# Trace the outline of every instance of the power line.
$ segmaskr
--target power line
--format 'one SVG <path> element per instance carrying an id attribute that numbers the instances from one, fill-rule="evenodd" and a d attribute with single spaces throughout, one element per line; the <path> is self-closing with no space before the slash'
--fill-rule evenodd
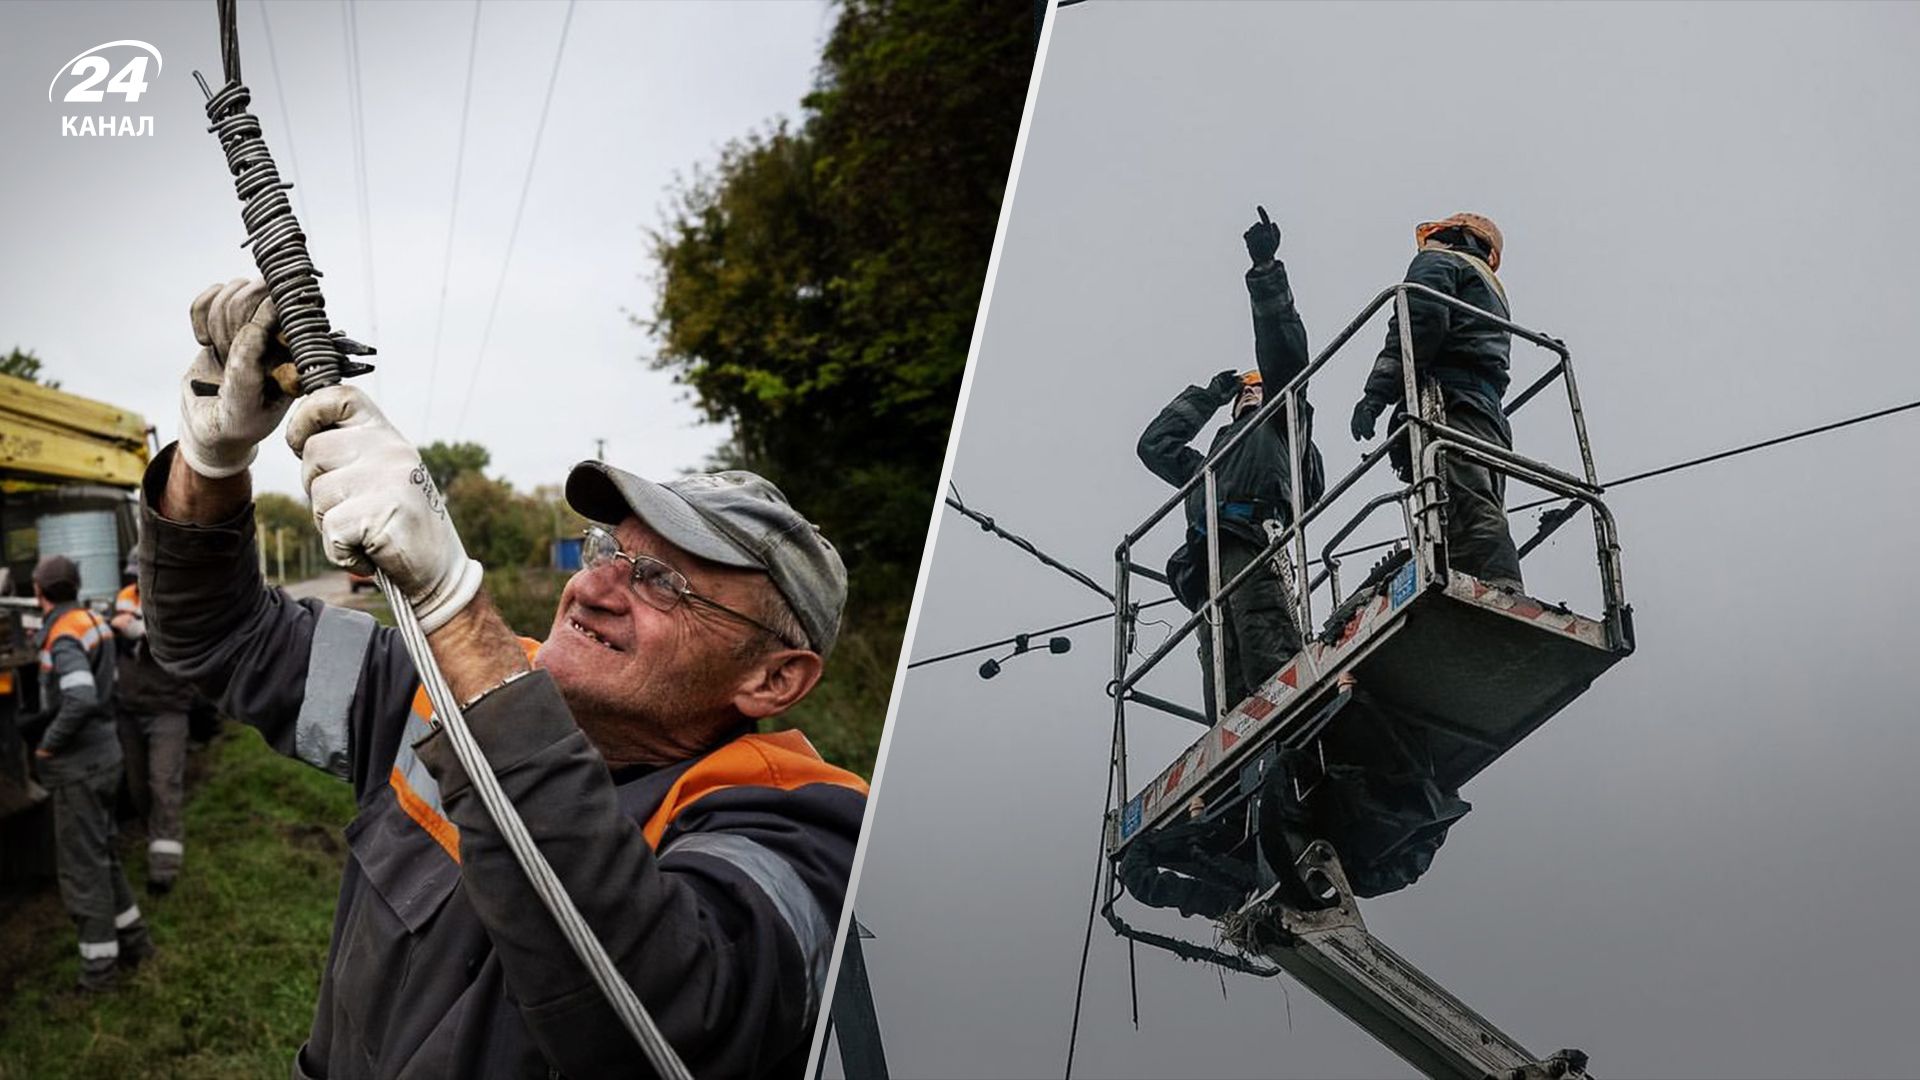
<path id="1" fill-rule="evenodd" d="M 282 128 L 287 134 L 286 146 L 295 199 L 299 215 L 304 220 L 307 216 L 292 130 L 287 108 L 284 87 L 279 70 L 266 0 L 259 0 L 263 35 L 269 55 L 271 71 L 274 83 L 276 101 L 281 118 Z"/>
<path id="2" fill-rule="evenodd" d="M 484 364 L 487 345 L 490 339 L 535 170 L 575 6 L 575 0 L 569 0 L 554 57 L 527 167 L 494 294 L 485 323 L 481 340 L 454 432 L 456 439 L 462 429 Z"/>
<path id="3" fill-rule="evenodd" d="M 377 344 L 379 340 L 370 202 L 360 60 L 357 42 L 357 22 L 354 0 L 342 0 L 346 59 L 349 72 L 349 96 L 351 141 L 356 173 L 356 192 L 358 205 L 365 294 L 370 339 Z"/>
<path id="4" fill-rule="evenodd" d="M 1602 489 L 1610 490 L 1643 480 L 1658 477 L 1920 408 L 1920 399 L 1729 449 L 1648 470 L 1605 483 Z M 1013 644 L 1019 635 L 911 662 L 908 669 L 931 664 Z M 1114 617 L 1112 611 L 1023 635 L 1033 637 L 1086 625 Z M 1389 547 L 1401 541 L 1391 539 L 1336 552 L 1334 558 L 1341 559 Z M 1550 497 L 1510 507 L 1506 513 L 1512 514 L 1561 501 L 1561 497 Z M 1173 596 L 1140 606 L 1140 610 L 1170 602 Z M 1077 571 L 1061 568 L 1078 577 L 1085 577 Z"/>
<path id="5" fill-rule="evenodd" d="M 1116 745 L 1110 754 L 1107 788 L 1103 801 L 1099 854 L 1083 939 L 1083 948 L 1079 963 L 1079 971 L 1063 1080 L 1071 1080 L 1078 1031 L 1084 995 L 1085 979 L 1090 950 L 1094 922 L 1099 906 L 1101 888 L 1105 878 L 1106 809 L 1113 801 L 1117 769 Z"/>
<path id="6" fill-rule="evenodd" d="M 952 652 L 909 662 L 907 668 L 913 668 L 953 659 L 1015 644 L 1019 637 L 1034 638 L 1065 630 L 1077 628 L 1113 618 L 1114 612 L 1108 611 L 1072 621 Z M 1168 596 L 1140 605 L 1137 610 L 1145 610 L 1176 601 L 1176 597 Z"/>
<path id="7" fill-rule="evenodd" d="M 1025 551 L 1046 565 L 1062 573 L 1111 601 L 1114 597 L 1111 591 L 1100 585 L 1088 575 L 1053 558 L 1040 550 L 1031 542 L 1000 527 L 991 516 L 973 510 L 964 505 L 958 497 L 957 487 L 953 487 L 951 494 L 943 501 L 981 526 L 982 530 L 991 532 Z"/>
<path id="8" fill-rule="evenodd" d="M 1610 489 L 1729 458 L 1897 414 L 1920 407 L 1920 399 L 1791 433 L 1642 472 L 1608 482 L 1603 487 Z M 1513 508 L 1512 512 L 1517 512 L 1560 500 L 1549 498 Z"/>
<path id="9" fill-rule="evenodd" d="M 434 399 L 434 387 L 443 334 L 452 256 L 464 161 L 464 154 L 472 96 L 478 31 L 481 13 L 481 0 L 475 0 L 464 88 L 446 241 L 443 259 L 442 280 L 423 419 L 420 434 L 423 439 L 428 434 Z"/>

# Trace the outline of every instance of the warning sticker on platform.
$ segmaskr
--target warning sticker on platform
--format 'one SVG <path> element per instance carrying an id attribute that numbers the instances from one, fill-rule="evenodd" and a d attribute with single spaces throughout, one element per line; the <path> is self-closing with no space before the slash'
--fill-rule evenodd
<path id="1" fill-rule="evenodd" d="M 1416 566 L 1410 560 L 1398 573 L 1392 583 L 1390 593 L 1391 606 L 1397 608 L 1413 597 L 1415 592 L 1416 580 Z"/>
<path id="2" fill-rule="evenodd" d="M 1139 829 L 1141 825 L 1143 812 L 1143 796 L 1137 796 L 1126 804 L 1122 812 L 1120 826 L 1120 834 L 1122 840 L 1130 839 Z"/>

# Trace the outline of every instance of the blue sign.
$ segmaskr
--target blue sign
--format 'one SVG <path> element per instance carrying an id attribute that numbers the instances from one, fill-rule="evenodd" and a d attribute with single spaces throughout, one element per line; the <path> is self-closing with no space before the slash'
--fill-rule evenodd
<path id="1" fill-rule="evenodd" d="M 1397 608 L 1414 596 L 1416 589 L 1416 565 L 1411 559 L 1396 576 L 1391 586 L 1390 601 L 1392 607 Z"/>
<path id="2" fill-rule="evenodd" d="M 1120 835 L 1122 840 L 1130 839 L 1142 826 L 1144 792 L 1127 803 L 1122 812 L 1120 827 Z"/>

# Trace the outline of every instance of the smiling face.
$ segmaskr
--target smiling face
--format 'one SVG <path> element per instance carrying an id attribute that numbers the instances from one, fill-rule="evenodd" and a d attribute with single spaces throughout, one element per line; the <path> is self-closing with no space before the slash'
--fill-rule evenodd
<path id="1" fill-rule="evenodd" d="M 551 674 L 579 724 L 610 764 L 665 763 L 697 756 L 747 722 L 782 711 L 807 693 L 819 675 L 820 659 L 811 652 L 785 648 L 751 626 L 697 602 L 683 602 L 664 612 L 644 600 L 631 584 L 631 566 L 615 559 L 575 574 L 564 589 L 550 632 L 535 661 Z M 653 556 L 685 575 L 693 592 L 755 617 L 766 608 L 773 586 L 763 573 L 720 566 L 677 549 L 633 516 L 614 530 L 622 551 Z"/>

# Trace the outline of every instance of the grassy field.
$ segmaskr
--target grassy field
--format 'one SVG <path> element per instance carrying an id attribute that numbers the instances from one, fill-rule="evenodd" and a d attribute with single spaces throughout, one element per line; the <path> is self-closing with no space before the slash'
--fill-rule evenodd
<path id="1" fill-rule="evenodd" d="M 164 898 L 139 897 L 161 952 L 118 990 L 95 997 L 72 989 L 78 966 L 74 931 L 51 884 L 28 895 L 0 895 L 0 1080 L 80 1078 L 224 1078 L 282 1077 L 310 1025 L 345 849 L 339 833 L 353 812 L 349 787 L 273 753 L 250 729 L 232 726 L 192 761 L 187 816 L 188 859 L 177 889 Z M 136 891 L 144 879 L 144 844 L 123 836 L 123 851 Z"/>

